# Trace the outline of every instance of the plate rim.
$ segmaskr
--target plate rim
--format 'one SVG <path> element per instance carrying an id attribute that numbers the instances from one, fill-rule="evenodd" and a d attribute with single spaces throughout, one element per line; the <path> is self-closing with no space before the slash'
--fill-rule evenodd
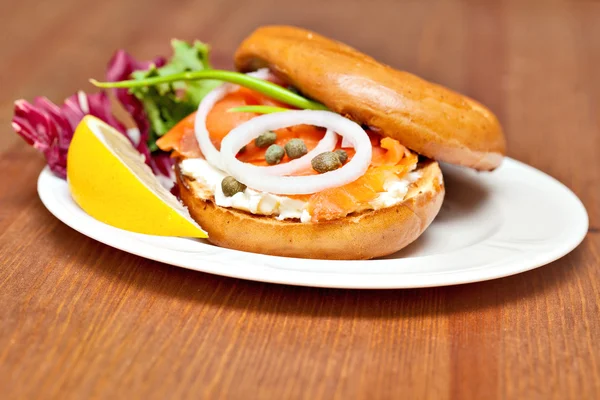
<path id="1" fill-rule="evenodd" d="M 525 168 L 548 179 L 566 193 L 573 202 L 573 211 L 580 213 L 582 218 L 578 223 L 578 234 L 570 236 L 561 247 L 552 252 L 539 254 L 533 259 L 514 261 L 503 268 L 496 266 L 489 271 L 489 267 L 450 271 L 442 271 L 419 274 L 390 274 L 380 273 L 376 274 L 336 273 L 316 271 L 304 271 L 285 269 L 269 266 L 270 262 L 253 269 L 242 267 L 231 272 L 231 268 L 221 269 L 225 263 L 214 260 L 204 260 L 205 268 L 193 267 L 171 258 L 175 250 L 162 248 L 158 250 L 138 239 L 151 236 L 125 231 L 105 224 L 94 219 L 86 214 L 74 203 L 78 211 L 87 217 L 88 221 L 68 218 L 65 210 L 61 209 L 58 195 L 50 190 L 46 190 L 46 186 L 59 180 L 65 185 L 68 183 L 53 175 L 47 165 L 40 173 L 37 184 L 38 195 L 48 211 L 72 229 L 84 235 L 111 247 L 148 259 L 196 271 L 240 279 L 287 285 L 330 288 L 359 289 L 400 289 L 434 287 L 464 284 L 501 278 L 528 271 L 551 263 L 571 252 L 587 237 L 589 225 L 589 216 L 581 200 L 565 185 L 553 177 L 535 168 L 516 160 L 506 157 L 503 166 L 513 164 L 519 168 Z M 215 247 L 220 252 L 231 252 L 236 256 L 268 258 L 274 262 L 285 258 L 243 252 Z M 334 263 L 352 263 L 386 261 L 390 260 L 347 261 L 331 260 L 310 260 L 315 262 Z M 412 275 L 412 281 L 401 282 L 388 279 L 384 277 L 405 277 Z M 445 257 L 449 253 L 443 253 L 424 256 L 434 260 Z M 97 225 L 91 231 L 85 228 L 88 222 Z M 102 235 L 104 231 L 113 231 L 114 235 Z M 289 280 L 290 274 L 295 279 Z M 453 250 L 459 252 L 465 249 Z"/>

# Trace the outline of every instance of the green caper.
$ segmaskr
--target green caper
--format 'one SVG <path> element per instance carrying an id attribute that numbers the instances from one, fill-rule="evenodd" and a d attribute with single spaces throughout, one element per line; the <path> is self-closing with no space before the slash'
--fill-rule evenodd
<path id="1" fill-rule="evenodd" d="M 332 152 L 325 152 L 318 155 L 314 158 L 311 161 L 312 166 L 315 171 L 322 173 L 332 171 L 342 166 L 340 159 L 336 153 Z"/>
<path id="2" fill-rule="evenodd" d="M 301 157 L 307 153 L 307 148 L 304 142 L 300 139 L 294 138 L 296 139 L 292 139 L 285 144 L 285 151 L 290 159 L 296 159 Z"/>
<path id="3" fill-rule="evenodd" d="M 275 132 L 269 131 L 262 134 L 255 139 L 255 145 L 260 148 L 264 148 L 269 146 L 275 143 L 277 136 Z"/>
<path id="4" fill-rule="evenodd" d="M 225 196 L 230 197 L 234 195 L 239 192 L 243 192 L 246 188 L 246 185 L 238 181 L 232 176 L 227 176 L 222 180 L 221 185 L 222 190 Z"/>
<path id="5" fill-rule="evenodd" d="M 338 157 L 341 163 L 343 164 L 347 161 L 348 157 L 347 151 L 340 149 L 334 152 Z"/>
<path id="6" fill-rule="evenodd" d="M 270 146 L 269 147 L 265 154 L 265 158 L 266 162 L 270 165 L 279 164 L 283 157 L 285 153 L 284 148 L 278 145 L 274 144 Z"/>

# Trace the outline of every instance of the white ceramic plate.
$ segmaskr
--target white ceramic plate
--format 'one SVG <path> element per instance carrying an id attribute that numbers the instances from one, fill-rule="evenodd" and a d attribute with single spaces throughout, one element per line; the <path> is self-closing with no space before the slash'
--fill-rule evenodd
<path id="1" fill-rule="evenodd" d="M 220 275 L 252 280 L 295 285 L 342 288 L 410 288 L 449 285 L 487 280 L 519 273 L 550 263 L 574 249 L 585 237 L 588 227 L 588 216 L 580 200 L 565 186 L 542 172 L 514 160 L 506 159 L 502 166 L 492 173 L 478 173 L 462 168 L 443 165 L 447 194 L 442 210 L 430 227 L 417 241 L 396 254 L 380 259 L 361 261 L 342 261 L 310 260 L 268 256 L 220 248 L 200 240 L 182 238 L 150 236 L 128 232 L 103 224 L 84 213 L 71 198 L 66 182 L 56 177 L 46 167 L 38 178 L 38 194 L 48 210 L 67 225 L 89 237 L 121 250 L 150 259 L 190 269 Z"/>

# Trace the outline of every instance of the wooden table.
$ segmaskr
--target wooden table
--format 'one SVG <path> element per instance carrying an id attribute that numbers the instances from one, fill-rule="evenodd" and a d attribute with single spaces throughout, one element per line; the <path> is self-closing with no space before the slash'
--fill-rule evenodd
<path id="1" fill-rule="evenodd" d="M 228 1 L 163 2 L 1 0 L 2 40 L 0 44 L 0 145 L 0 393 L 2 398 L 145 398 L 377 399 L 381 398 L 488 399 L 599 399 L 600 395 L 600 27 L 600 3 L 591 1 L 413 1 L 402 4 L 394 1 Z M 169 38 L 200 39 L 212 43 L 214 64 L 230 68 L 230 58 L 239 41 L 256 26 L 268 23 L 289 23 L 308 27 L 346 42 L 393 66 L 414 72 L 479 99 L 495 111 L 503 123 L 510 143 L 509 155 L 542 170 L 564 182 L 584 201 L 590 216 L 590 231 L 580 248 L 546 267 L 504 279 L 460 286 L 417 290 L 358 291 L 278 286 L 207 275 L 153 262 L 109 248 L 68 228 L 47 212 L 36 195 L 36 178 L 43 166 L 42 158 L 10 130 L 13 99 L 45 95 L 58 102 L 80 88 L 89 89 L 87 78 L 103 76 L 104 66 L 115 49 L 124 47 L 142 59 L 169 52 Z"/>

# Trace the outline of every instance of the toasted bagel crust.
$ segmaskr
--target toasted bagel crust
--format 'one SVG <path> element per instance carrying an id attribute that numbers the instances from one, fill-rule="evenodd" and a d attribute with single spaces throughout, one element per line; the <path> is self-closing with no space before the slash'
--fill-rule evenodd
<path id="1" fill-rule="evenodd" d="M 235 55 L 236 69 L 246 72 L 266 66 L 308 96 L 321 102 L 333 111 L 359 122 L 379 129 L 381 134 L 396 139 L 409 148 L 432 159 L 470 167 L 480 170 L 492 170 L 500 165 L 506 150 L 505 139 L 499 122 L 492 112 L 474 100 L 406 72 L 395 70 L 348 46 L 303 29 L 287 26 L 266 26 L 258 29 L 242 42 Z"/>
<path id="2" fill-rule="evenodd" d="M 394 206 L 373 211 L 366 211 L 336 220 L 314 223 L 280 221 L 272 217 L 254 215 L 235 209 L 220 207 L 198 195 L 201 191 L 196 182 L 182 175 L 177 168 L 176 176 L 182 202 L 188 207 L 191 215 L 209 234 L 208 240 L 219 246 L 250 252 L 289 257 L 324 259 L 368 259 L 394 253 L 417 239 L 432 221 L 439 211 L 444 197 L 443 179 L 438 163 L 430 161 L 420 166 L 422 177 L 412 185 L 404 201 Z"/>

